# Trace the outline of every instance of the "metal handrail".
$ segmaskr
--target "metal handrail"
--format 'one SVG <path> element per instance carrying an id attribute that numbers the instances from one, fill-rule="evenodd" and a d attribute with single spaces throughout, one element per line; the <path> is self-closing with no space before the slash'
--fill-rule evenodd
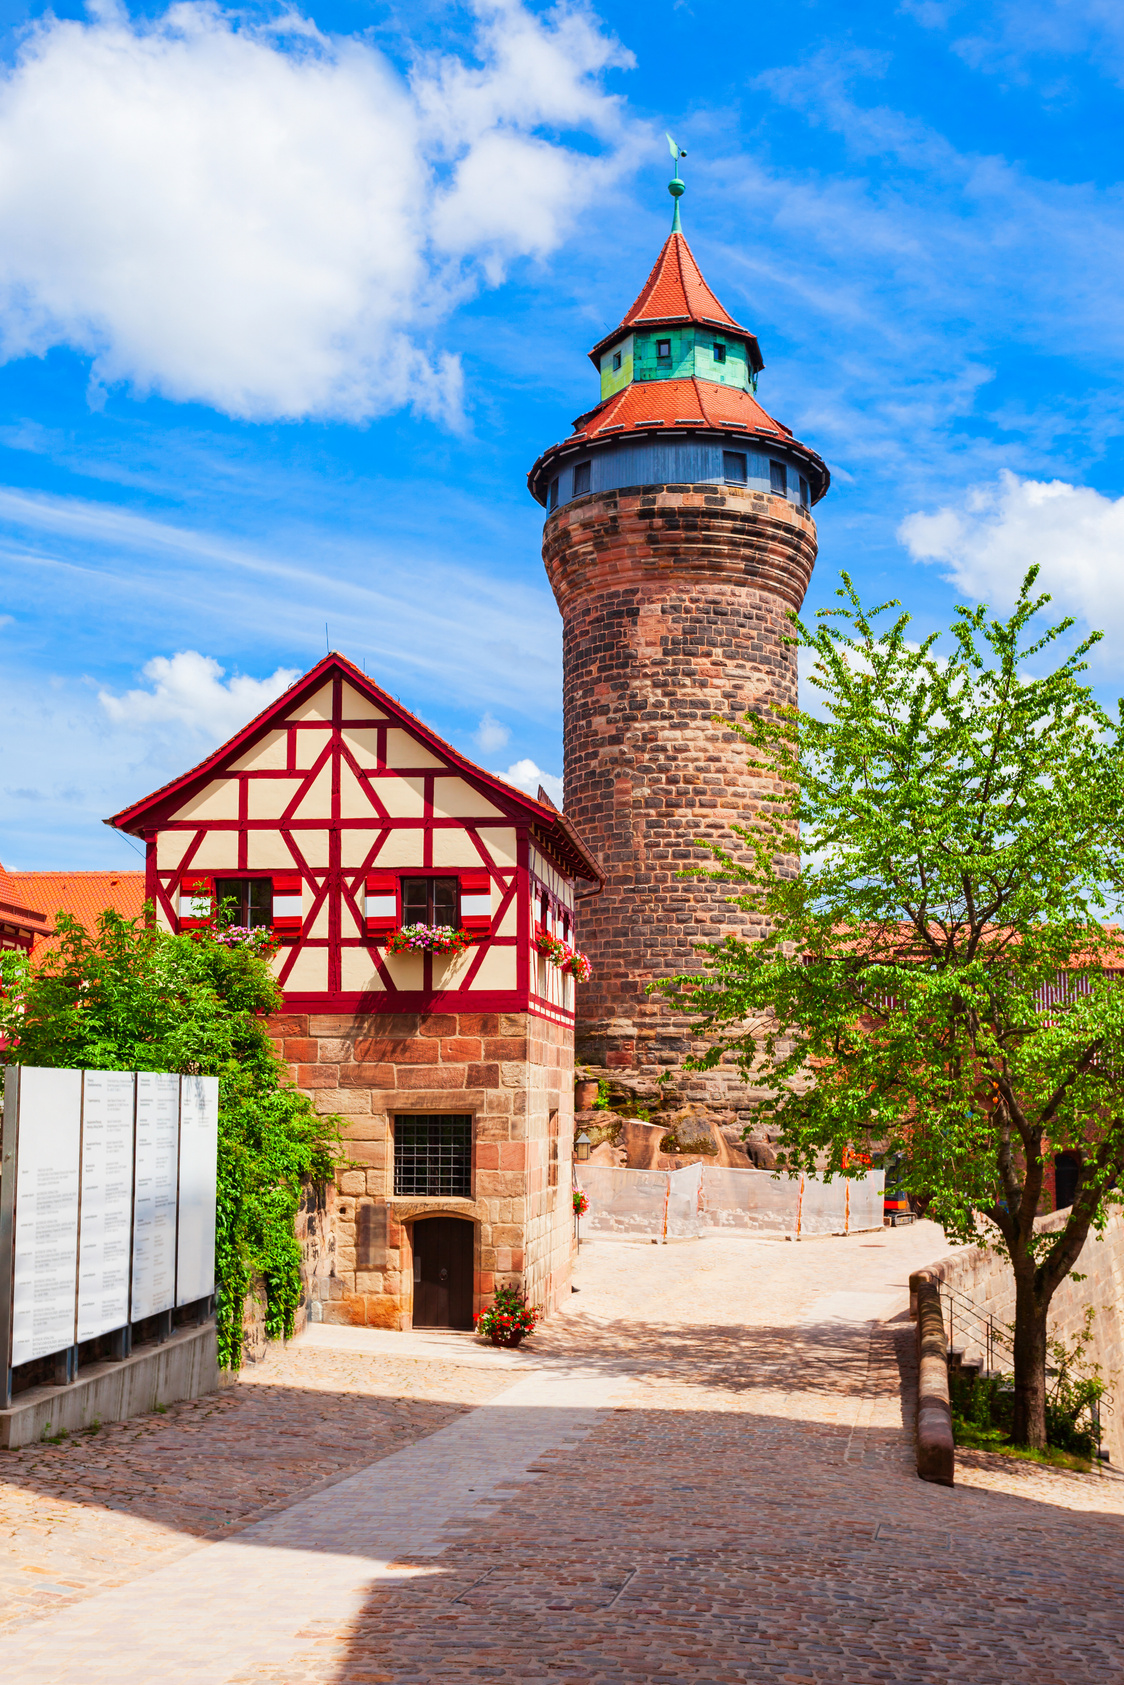
<path id="1" fill-rule="evenodd" d="M 954 1345 L 956 1322 L 959 1317 L 965 1335 L 972 1335 L 984 1344 L 986 1358 L 985 1367 L 988 1372 L 993 1371 L 996 1349 L 1001 1348 L 1013 1356 L 1013 1332 L 1007 1324 L 997 1321 L 993 1314 L 976 1305 L 969 1297 L 945 1283 L 940 1283 L 941 1300 L 947 1304 L 948 1341 L 950 1349 Z"/>

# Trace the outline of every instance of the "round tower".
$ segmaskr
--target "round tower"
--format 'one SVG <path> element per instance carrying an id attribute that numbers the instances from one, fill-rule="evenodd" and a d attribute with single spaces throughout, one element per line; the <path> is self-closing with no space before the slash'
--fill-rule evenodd
<path id="1" fill-rule="evenodd" d="M 542 554 L 563 620 L 565 810 L 608 874 L 604 893 L 579 903 L 577 940 L 593 961 L 593 978 L 578 990 L 577 1056 L 591 1065 L 650 1078 L 679 1067 L 690 1046 L 685 1018 L 646 990 L 652 981 L 696 966 L 695 942 L 752 931 L 756 918 L 727 904 L 722 887 L 676 877 L 684 867 L 708 859 L 695 838 L 733 844 L 732 823 L 751 824 L 761 793 L 740 739 L 711 718 L 738 719 L 754 706 L 797 701 L 796 652 L 785 644 L 788 613 L 801 607 L 817 553 L 812 509 L 830 484 L 825 463 L 756 402 L 762 359 L 756 336 L 731 318 L 707 285 L 679 226 L 679 167 L 673 227 L 638 298 L 619 326 L 589 352 L 601 379 L 600 403 L 576 420 L 571 436 L 542 453 L 527 476 L 531 493 L 547 510 Z M 674 1081 L 679 1098 L 733 1121 L 752 1101 L 732 1068 Z"/>

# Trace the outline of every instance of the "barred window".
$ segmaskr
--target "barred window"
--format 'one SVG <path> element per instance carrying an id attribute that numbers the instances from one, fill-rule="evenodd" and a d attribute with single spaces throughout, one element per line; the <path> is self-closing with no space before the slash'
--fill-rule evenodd
<path id="1" fill-rule="evenodd" d="M 470 1115 L 396 1116 L 394 1126 L 394 1192 L 396 1196 L 440 1196 L 471 1197 L 471 1164 L 472 1120 Z"/>

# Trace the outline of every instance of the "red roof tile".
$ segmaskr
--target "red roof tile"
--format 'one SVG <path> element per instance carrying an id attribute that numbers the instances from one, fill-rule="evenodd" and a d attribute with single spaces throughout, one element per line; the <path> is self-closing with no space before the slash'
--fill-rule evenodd
<path id="1" fill-rule="evenodd" d="M 617 328 L 593 348 L 589 355 L 597 367 L 602 350 L 625 330 L 639 326 L 685 322 L 724 327 L 744 337 L 751 343 L 751 361 L 756 369 L 763 367 L 756 336 L 735 321 L 717 299 L 706 282 L 682 232 L 672 232 L 666 241 L 640 294 Z"/>
<path id="2" fill-rule="evenodd" d="M 37 910 L 48 931 L 53 928 L 55 916 L 59 911 L 71 914 L 90 932 L 94 931 L 101 913 L 110 907 L 128 919 L 140 918 L 144 902 L 145 875 L 143 871 L 50 871 L 46 872 L 12 872 L 5 875 L 15 894 L 24 905 Z M 35 941 L 32 952 L 36 958 L 57 942 L 46 933 Z"/>
<path id="3" fill-rule="evenodd" d="M 44 914 L 34 906 L 18 887 L 9 873 L 0 865 L 0 925 L 14 926 L 19 930 L 37 935 L 45 929 L 47 922 Z"/>
<path id="4" fill-rule="evenodd" d="M 792 439 L 792 431 L 768 415 L 752 394 L 742 389 L 693 378 L 631 383 L 595 410 L 577 419 L 572 442 L 594 438 L 606 430 L 631 430 L 654 424 L 746 429 L 754 433 L 770 433 L 779 439 Z"/>
<path id="5" fill-rule="evenodd" d="M 823 495 L 831 481 L 825 464 L 815 452 L 795 439 L 790 429 L 770 416 L 749 392 L 694 377 L 633 383 L 575 421 L 575 433 L 542 453 L 528 474 L 528 487 L 541 503 L 545 501 L 545 488 L 561 454 L 587 444 L 604 442 L 657 427 L 663 434 L 680 426 L 696 430 L 721 432 L 728 440 L 732 433 L 761 441 L 766 448 L 771 443 L 805 459 L 813 502 Z"/>

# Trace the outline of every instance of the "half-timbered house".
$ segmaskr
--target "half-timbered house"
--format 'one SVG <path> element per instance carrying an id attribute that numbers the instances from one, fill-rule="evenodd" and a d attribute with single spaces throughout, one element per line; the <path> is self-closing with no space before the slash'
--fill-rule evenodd
<path id="1" fill-rule="evenodd" d="M 212 898 L 232 908 L 237 923 L 270 926 L 281 944 L 273 962 L 285 1002 L 273 1028 L 296 1081 L 323 1111 L 345 1117 L 348 1159 L 333 1196 L 334 1244 L 330 1274 L 312 1284 L 314 1318 L 382 1326 L 467 1325 L 500 1282 L 522 1285 L 531 1301 L 549 1307 L 568 1283 L 572 1249 L 573 1033 L 576 979 L 541 951 L 547 934 L 565 943 L 572 937 L 575 897 L 601 888 L 600 869 L 560 811 L 480 769 L 430 731 L 347 660 L 332 653 L 201 765 L 108 821 L 147 843 L 147 892 L 165 928 L 194 929 Z M 469 933 L 461 952 L 394 951 L 402 926 Z"/>

